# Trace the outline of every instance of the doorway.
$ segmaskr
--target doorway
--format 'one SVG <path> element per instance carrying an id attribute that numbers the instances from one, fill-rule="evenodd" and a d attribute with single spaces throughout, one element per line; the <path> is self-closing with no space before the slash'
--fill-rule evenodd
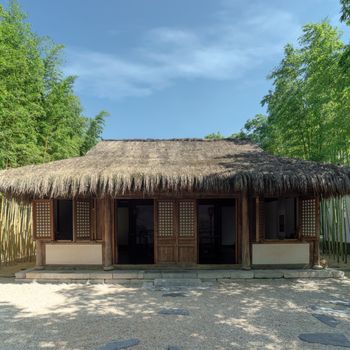
<path id="1" fill-rule="evenodd" d="M 198 264 L 234 264 L 236 260 L 236 204 L 234 199 L 207 199 L 198 201 Z"/>
<path id="2" fill-rule="evenodd" d="M 154 264 L 154 211 L 153 200 L 117 200 L 117 226 L 117 235 L 116 240 L 118 264 Z"/>

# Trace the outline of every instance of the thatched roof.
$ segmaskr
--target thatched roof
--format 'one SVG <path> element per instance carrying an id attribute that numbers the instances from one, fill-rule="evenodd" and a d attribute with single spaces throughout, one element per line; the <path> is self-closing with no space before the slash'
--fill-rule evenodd
<path id="1" fill-rule="evenodd" d="M 47 164 L 33 165 L 0 171 L 0 191 L 19 198 L 50 197 L 67 197 L 92 194 L 99 196 L 110 195 L 114 196 L 135 191 L 150 194 L 160 191 L 194 191 L 229 192 L 245 190 L 258 193 L 296 193 L 305 194 L 311 192 L 325 196 L 350 194 L 350 168 L 301 160 L 272 156 L 251 143 L 234 139 L 214 140 L 190 139 L 175 139 L 173 140 L 136 140 L 102 141 L 84 156 L 46 163 Z"/>

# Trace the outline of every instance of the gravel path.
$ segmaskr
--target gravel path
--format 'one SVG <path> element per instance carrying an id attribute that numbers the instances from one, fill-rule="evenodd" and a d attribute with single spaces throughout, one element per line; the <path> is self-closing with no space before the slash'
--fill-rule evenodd
<path id="1" fill-rule="evenodd" d="M 190 289 L 185 291 L 186 297 L 163 297 L 164 291 L 149 290 L 138 288 L 127 288 L 117 285 L 90 284 L 16 283 L 12 280 L 0 279 L 0 349 L 97 349 L 110 342 L 135 338 L 140 340 L 140 344 L 129 349 L 134 350 L 164 350 L 171 345 L 183 349 L 209 349 L 336 349 L 338 348 L 305 343 L 298 339 L 300 333 L 331 332 L 343 333 L 350 340 L 350 317 L 337 318 L 341 321 L 336 328 L 329 327 L 312 316 L 312 312 L 308 309 L 309 305 L 335 300 L 350 301 L 350 280 L 253 280 L 225 283 L 206 289 Z M 158 313 L 161 309 L 179 308 L 188 310 L 190 315 L 163 315 Z"/>

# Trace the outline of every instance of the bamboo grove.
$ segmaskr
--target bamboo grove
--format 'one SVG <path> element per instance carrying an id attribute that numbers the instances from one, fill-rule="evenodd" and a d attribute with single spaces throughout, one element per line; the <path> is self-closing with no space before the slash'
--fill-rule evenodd
<path id="1" fill-rule="evenodd" d="M 76 78 L 72 76 L 65 76 L 63 72 L 63 46 L 56 44 L 46 37 L 40 37 L 33 32 L 17 2 L 13 0 L 8 2 L 7 8 L 0 4 L 0 169 L 45 162 L 82 155 L 95 145 L 100 138 L 107 113 L 102 111 L 93 118 L 85 117 L 79 99 L 74 92 L 74 83 Z M 2 197 L 0 197 L 0 251 L 1 263 L 9 263 L 19 259 L 29 259 L 33 256 L 35 248 L 31 239 L 31 219 L 30 208 L 26 205 L 19 205 Z"/>

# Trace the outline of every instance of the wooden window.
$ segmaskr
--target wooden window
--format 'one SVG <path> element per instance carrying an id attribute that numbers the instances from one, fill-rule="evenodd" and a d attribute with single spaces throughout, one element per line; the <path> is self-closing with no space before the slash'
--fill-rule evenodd
<path id="1" fill-rule="evenodd" d="M 77 199 L 75 203 L 75 230 L 76 240 L 90 240 L 92 235 L 92 226 L 93 228 L 92 219 L 92 201 L 88 199 L 87 200 L 81 199 Z"/>
<path id="2" fill-rule="evenodd" d="M 312 238 L 316 237 L 316 230 L 317 232 L 316 223 L 316 209 L 317 211 L 316 204 L 316 199 L 314 198 L 301 198 L 300 201 L 300 214 L 301 218 L 300 227 L 301 235 L 304 237 L 312 237 Z"/>
<path id="3" fill-rule="evenodd" d="M 179 236 L 187 237 L 191 237 L 195 235 L 195 202 L 193 201 L 180 201 L 179 204 Z"/>
<path id="4" fill-rule="evenodd" d="M 34 239 L 53 239 L 53 205 L 51 200 L 37 200 L 33 202 L 33 223 Z"/>
<path id="5" fill-rule="evenodd" d="M 158 235 L 161 237 L 170 237 L 174 235 L 174 202 L 170 201 L 159 201 L 158 204 Z"/>

